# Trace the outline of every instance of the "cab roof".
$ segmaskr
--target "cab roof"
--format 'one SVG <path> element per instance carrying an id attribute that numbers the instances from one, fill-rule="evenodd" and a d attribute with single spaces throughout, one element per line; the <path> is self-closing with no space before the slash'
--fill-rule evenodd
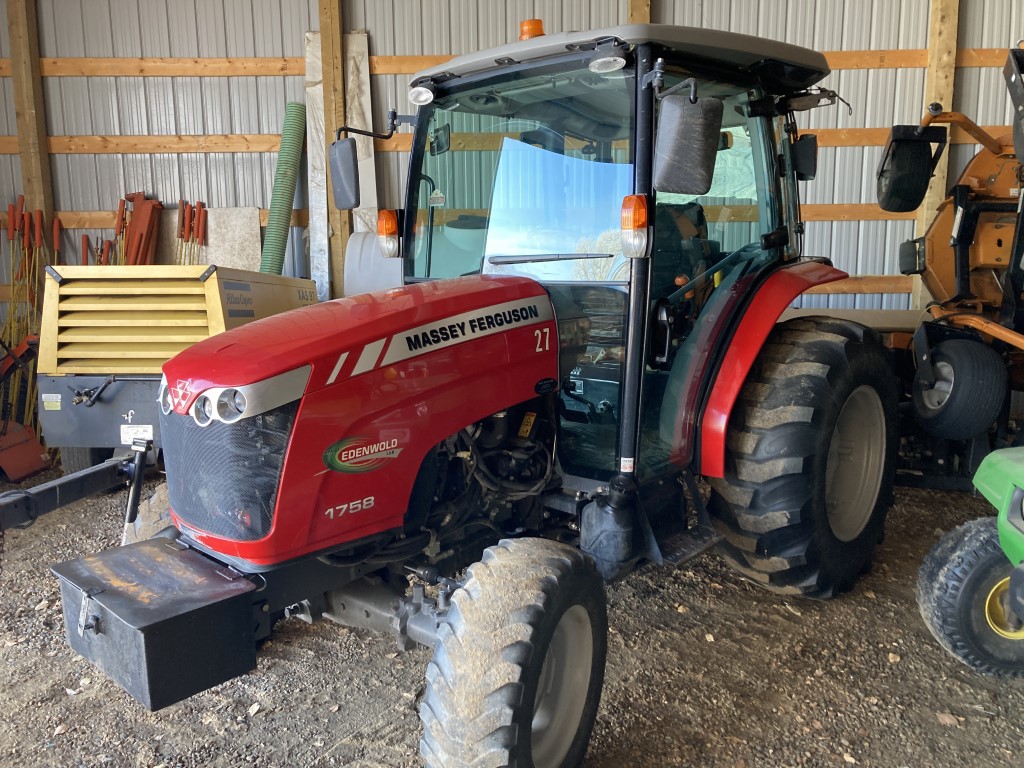
<path id="1" fill-rule="evenodd" d="M 783 94 L 807 88 L 823 79 L 830 71 L 827 61 L 821 53 L 802 47 L 754 36 L 701 28 L 651 24 L 633 24 L 586 31 L 572 31 L 542 36 L 456 57 L 443 64 L 420 71 L 413 78 L 413 83 L 426 79 L 441 80 L 544 58 L 572 51 L 592 49 L 599 43 L 617 39 L 632 46 L 652 42 L 681 53 L 685 59 L 739 72 L 758 80 L 763 87 L 774 94 Z"/>

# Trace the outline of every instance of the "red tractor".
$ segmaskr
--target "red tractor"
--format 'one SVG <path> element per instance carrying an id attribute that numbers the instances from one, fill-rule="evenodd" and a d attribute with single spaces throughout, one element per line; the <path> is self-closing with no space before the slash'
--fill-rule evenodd
<path id="1" fill-rule="evenodd" d="M 281 618 L 321 619 L 392 632 L 402 648 L 418 642 L 435 649 L 420 707 L 426 764 L 578 765 L 587 749 L 603 682 L 607 625 L 603 584 L 646 564 L 671 567 L 716 545 L 743 574 L 781 593 L 824 598 L 849 588 L 871 561 L 891 498 L 898 386 L 886 352 L 874 330 L 825 317 L 775 324 L 783 310 L 809 287 L 846 277 L 826 261 L 802 257 L 797 181 L 814 177 L 816 141 L 797 134 L 794 113 L 836 98 L 814 86 L 830 72 L 823 55 L 791 45 L 704 29 L 633 25 L 539 37 L 455 59 L 415 76 L 410 94 L 417 106 L 405 206 L 380 214 L 381 250 L 404 261 L 405 286 L 293 310 L 199 342 L 164 365 L 160 421 L 174 525 L 161 537 L 58 565 L 68 641 L 150 709 L 159 709 L 253 668 L 258 645 Z M 336 203 L 354 205 L 354 151 L 348 138 L 334 147 Z M 711 480 L 710 504 L 698 493 L 697 477 Z"/>

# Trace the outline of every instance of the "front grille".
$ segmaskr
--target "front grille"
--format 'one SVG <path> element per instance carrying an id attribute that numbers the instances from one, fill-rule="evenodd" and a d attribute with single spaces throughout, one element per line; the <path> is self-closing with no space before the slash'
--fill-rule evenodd
<path id="1" fill-rule="evenodd" d="M 215 421 L 201 428 L 190 415 L 161 414 L 160 421 L 170 502 L 174 511 L 187 526 L 227 539 L 245 541 L 261 539 L 269 533 L 286 449 L 298 408 L 299 400 L 276 409 L 229 424 Z"/>

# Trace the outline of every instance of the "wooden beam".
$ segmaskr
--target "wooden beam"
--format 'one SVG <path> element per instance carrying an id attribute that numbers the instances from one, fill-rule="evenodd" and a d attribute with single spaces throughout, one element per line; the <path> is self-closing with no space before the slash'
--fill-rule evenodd
<path id="1" fill-rule="evenodd" d="M 50 136 L 46 144 L 50 154 L 138 154 L 213 153 L 253 153 L 278 151 L 280 138 L 278 134 L 231 134 L 209 135 L 174 134 L 165 135 Z M 888 128 L 822 129 L 800 131 L 817 135 L 819 147 L 852 147 L 883 146 L 888 135 Z M 502 134 L 484 135 L 475 134 L 462 136 L 453 133 L 452 151 L 495 150 Z M 412 134 L 401 133 L 388 140 L 374 140 L 375 151 L 388 152 L 410 152 Z M 20 148 L 17 136 L 0 136 L 0 155 L 19 154 Z M 958 127 L 953 127 L 950 140 L 952 144 L 978 143 Z M 996 138 L 1010 135 L 1013 126 L 997 126 L 981 126 Z"/>
<path id="2" fill-rule="evenodd" d="M 26 209 L 41 209 L 47 222 L 52 218 L 53 208 L 52 178 L 48 151 L 45 109 L 39 63 L 36 0 L 7 0 L 11 56 L 11 69 L 22 179 Z"/>
<path id="3" fill-rule="evenodd" d="M 875 50 L 831 51 L 823 52 L 831 69 L 836 70 L 923 68 L 927 66 L 927 51 L 920 49 L 899 49 L 895 50 Z"/>
<path id="4" fill-rule="evenodd" d="M 891 220 L 912 220 L 914 216 L 913 212 L 907 213 L 896 213 L 884 211 L 876 204 L 872 203 L 841 204 L 801 204 L 801 218 L 805 221 L 868 221 Z"/>
<path id="5" fill-rule="evenodd" d="M 370 56 L 370 75 L 399 75 L 412 74 L 426 68 L 440 65 L 452 59 L 452 55 L 436 55 L 432 56 Z"/>
<path id="6" fill-rule="evenodd" d="M 170 77 L 303 76 L 304 60 L 300 57 L 143 57 L 139 58 L 117 57 L 97 58 L 40 58 L 40 72 L 43 77 L 111 76 Z M 928 63 L 928 49 L 824 51 L 824 54 L 832 70 L 926 68 Z M 438 66 L 452 59 L 453 55 L 435 55 L 409 56 L 370 56 L 370 75 L 409 75 L 430 67 Z M 957 50 L 956 66 L 960 68 L 1002 67 L 1006 58 L 1006 48 L 973 48 Z M 11 60 L 0 57 L 0 77 L 11 77 Z"/>
<path id="7" fill-rule="evenodd" d="M 319 20 L 321 35 L 321 50 L 323 73 L 324 114 L 326 141 L 328 145 L 333 142 L 336 130 L 345 124 L 345 79 L 341 3 L 336 0 L 319 0 Z M 328 198 L 329 256 L 331 266 L 332 284 L 331 292 L 334 297 L 342 296 L 344 289 L 344 254 L 351 228 L 350 212 L 338 210 L 333 204 L 333 187 L 328 176 Z"/>
<path id="8" fill-rule="evenodd" d="M 926 74 L 923 110 L 927 110 L 930 104 L 938 103 L 949 109 L 953 109 L 959 11 L 959 0 L 930 0 L 930 18 L 928 44 L 928 63 Z M 938 206 L 945 198 L 946 194 L 950 152 L 945 152 L 937 164 L 923 202 L 917 209 L 915 232 L 917 236 L 922 236 L 928 228 Z M 923 308 L 931 299 L 930 292 L 918 276 L 911 294 L 911 309 Z"/>
<path id="9" fill-rule="evenodd" d="M 954 79 L 956 63 L 956 46 L 959 11 L 959 0 L 930 0 L 930 23 L 928 43 L 928 63 L 926 75 L 923 111 L 932 103 L 941 103 L 947 110 L 953 108 L 954 90 Z M 934 172 L 924 203 L 918 209 L 916 230 L 918 235 L 922 235 L 930 222 L 939 203 L 944 200 L 947 186 L 948 161 L 949 153 L 944 153 Z"/>
<path id="10" fill-rule="evenodd" d="M 802 218 L 806 221 L 849 221 L 904 220 L 913 218 L 914 213 L 892 213 L 883 211 L 875 204 L 802 204 L 801 209 Z M 113 229 L 115 222 L 115 211 L 59 211 L 54 214 L 60 217 L 64 229 Z M 718 221 L 756 221 L 757 213 L 755 206 L 717 206 L 709 205 L 704 208 L 709 220 Z M 303 227 L 308 225 L 309 214 L 307 209 L 294 209 L 290 226 Z M 267 226 L 268 209 L 260 209 L 260 226 Z M 476 215 L 487 215 L 485 210 L 463 210 L 454 212 Z M 6 227 L 7 219 L 5 211 L 0 210 L 0 230 Z M 443 223 L 444 219 L 439 217 L 437 223 Z"/>
<path id="11" fill-rule="evenodd" d="M 54 214 L 60 218 L 63 228 L 68 230 L 87 229 L 113 229 L 116 221 L 116 211 L 59 211 Z M 304 227 L 308 225 L 308 209 L 296 209 L 292 211 L 291 226 L 298 227 Z M 268 221 L 269 209 L 259 209 L 259 219 L 261 227 L 265 227 Z M 5 211 L 0 211 L 0 229 L 7 227 L 7 216 Z"/>
<path id="12" fill-rule="evenodd" d="M 232 153 L 277 152 L 280 145 L 280 136 L 275 134 L 237 134 L 233 135 L 131 135 L 109 136 L 53 136 L 49 138 L 49 152 L 56 154 L 127 154 Z"/>
<path id="13" fill-rule="evenodd" d="M 962 68 L 1001 67 L 1005 64 L 1007 57 L 1007 48 L 994 48 L 992 49 L 958 49 L 956 56 L 956 66 Z"/>
<path id="14" fill-rule="evenodd" d="M 104 77 L 119 76 L 142 77 L 196 77 L 277 76 L 302 76 L 306 70 L 303 57 L 172 58 L 168 57 L 121 58 L 63 58 L 44 58 L 40 60 L 41 74 L 45 77 Z"/>
<path id="15" fill-rule="evenodd" d="M 627 24 L 647 24 L 651 23 L 651 5 L 650 0 L 627 0 Z"/>
<path id="16" fill-rule="evenodd" d="M 914 282 L 910 276 L 898 275 L 859 275 L 822 285 L 814 286 L 804 293 L 833 295 L 841 294 L 911 293 Z"/>

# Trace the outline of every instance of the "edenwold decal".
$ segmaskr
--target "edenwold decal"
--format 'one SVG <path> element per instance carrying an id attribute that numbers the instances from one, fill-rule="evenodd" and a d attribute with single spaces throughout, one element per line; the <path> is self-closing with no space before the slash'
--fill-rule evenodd
<path id="1" fill-rule="evenodd" d="M 398 439 L 374 440 L 363 435 L 344 439 L 328 447 L 323 454 L 323 463 L 331 470 L 347 473 L 360 473 L 369 472 L 383 467 L 399 455 L 402 449 L 398 447 Z"/>

